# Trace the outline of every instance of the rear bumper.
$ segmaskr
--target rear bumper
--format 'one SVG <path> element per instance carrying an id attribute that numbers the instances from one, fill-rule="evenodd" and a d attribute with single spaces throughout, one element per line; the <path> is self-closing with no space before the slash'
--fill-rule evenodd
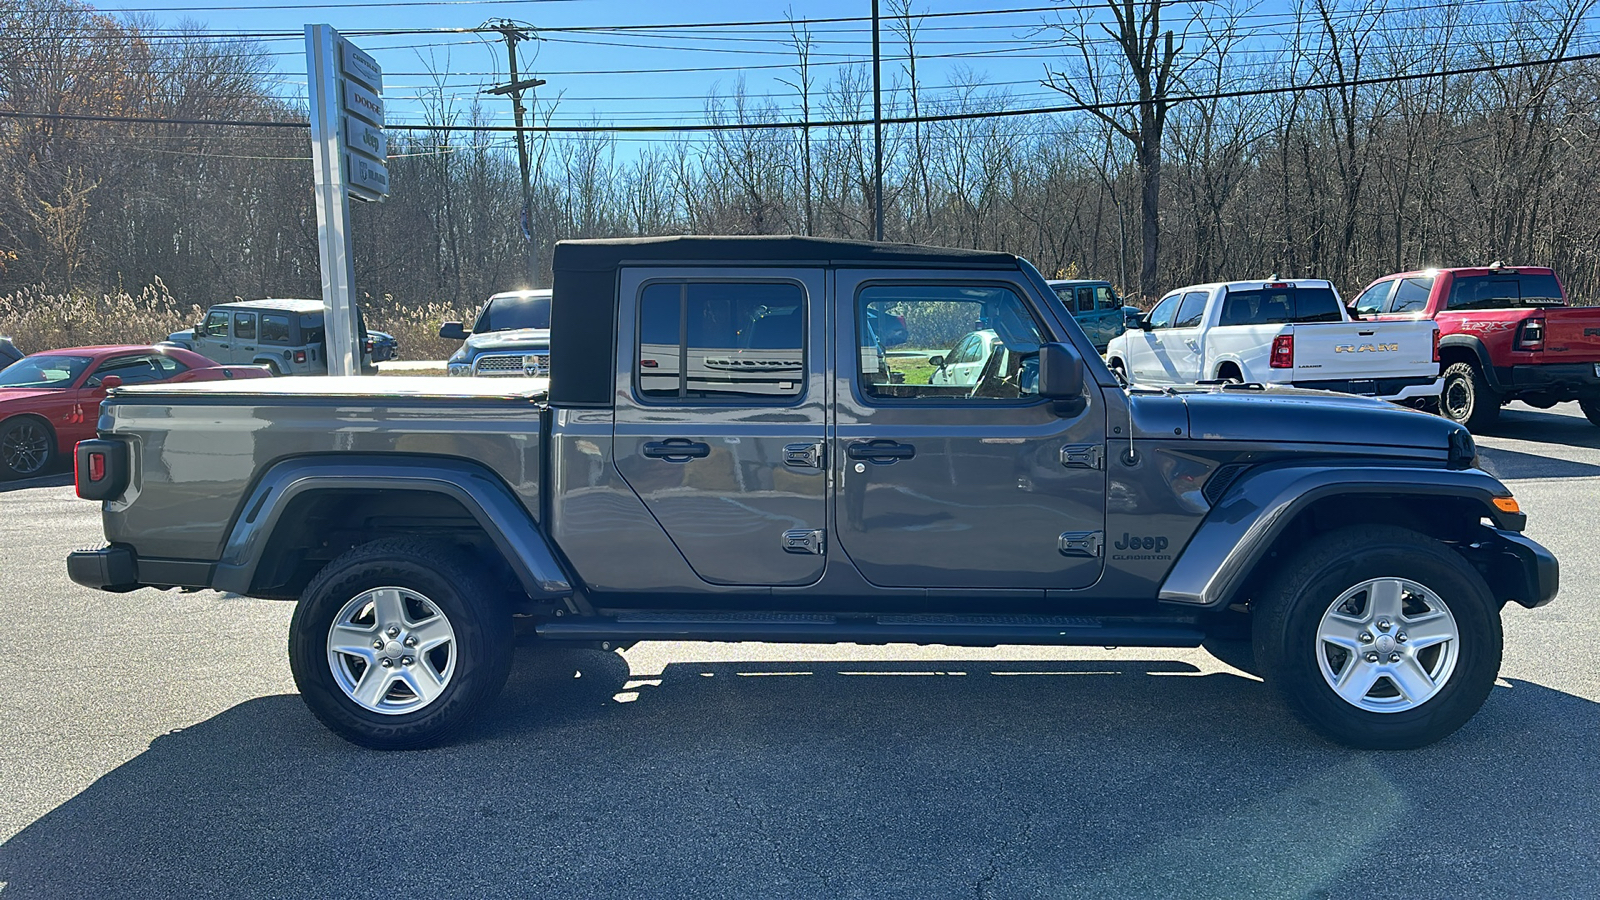
<path id="1" fill-rule="evenodd" d="M 1375 397 L 1391 401 L 1433 398 L 1437 398 L 1441 390 L 1440 378 L 1435 375 L 1399 378 L 1310 380 L 1312 381 L 1294 381 L 1294 387 L 1324 390 Z"/>
<path id="2" fill-rule="evenodd" d="M 1595 397 L 1600 397 L 1600 375 L 1596 375 L 1595 362 L 1579 363 L 1539 364 L 1516 365 L 1499 371 L 1502 391 L 1530 394 L 1545 394 L 1561 400 Z"/>
<path id="3" fill-rule="evenodd" d="M 67 558 L 68 575 L 76 584 L 112 592 L 125 592 L 148 586 L 164 589 L 175 587 L 194 588 L 211 588 L 215 568 L 215 563 L 201 560 L 139 558 L 131 546 L 121 544 L 114 544 L 100 549 L 73 551 Z"/>

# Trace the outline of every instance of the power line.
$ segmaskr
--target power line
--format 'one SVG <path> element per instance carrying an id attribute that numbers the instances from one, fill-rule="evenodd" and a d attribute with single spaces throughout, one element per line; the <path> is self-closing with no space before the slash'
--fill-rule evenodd
<path id="1" fill-rule="evenodd" d="M 509 126 L 467 125 L 462 126 L 392 123 L 389 127 L 394 131 L 441 132 L 585 134 L 678 133 L 861 127 L 874 124 L 871 118 L 843 120 L 704 123 L 677 125 Z M 1197 102 L 1340 89 L 1496 72 L 1600 59 L 1600 51 L 1550 59 L 1540 59 L 1422 72 L 1273 87 L 1184 94 L 1167 98 L 1170 103 Z M 883 124 L 917 124 L 1124 109 L 1139 106 L 1140 100 L 1130 100 L 978 112 L 884 117 Z M 0 110 L 0 118 L 107 122 L 112 123 L 283 128 L 308 128 L 305 122 L 188 119 L 124 116 L 100 116 Z"/>

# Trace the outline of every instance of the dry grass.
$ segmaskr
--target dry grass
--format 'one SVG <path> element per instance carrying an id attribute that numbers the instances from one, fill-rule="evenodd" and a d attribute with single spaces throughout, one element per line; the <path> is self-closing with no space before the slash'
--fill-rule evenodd
<path id="1" fill-rule="evenodd" d="M 159 278 L 136 293 L 52 293 L 41 286 L 26 287 L 0 298 L 0 335 L 11 337 L 25 353 L 75 346 L 154 343 L 174 332 L 188 329 L 204 316 L 205 308 L 173 298 Z M 461 345 L 438 337 L 439 324 L 447 320 L 470 321 L 476 309 L 459 310 L 441 302 L 402 306 L 386 295 L 381 301 L 365 300 L 368 327 L 394 335 L 400 343 L 400 360 L 444 360 Z"/>
<path id="2" fill-rule="evenodd" d="M 175 300 L 158 279 L 135 294 L 124 292 L 93 294 L 82 293 L 53 294 L 40 287 L 27 287 L 0 298 L 0 333 L 12 337 L 19 349 L 28 353 L 64 347 L 133 343 L 153 343 L 164 339 L 172 332 L 187 329 L 204 314 L 202 308 Z"/>

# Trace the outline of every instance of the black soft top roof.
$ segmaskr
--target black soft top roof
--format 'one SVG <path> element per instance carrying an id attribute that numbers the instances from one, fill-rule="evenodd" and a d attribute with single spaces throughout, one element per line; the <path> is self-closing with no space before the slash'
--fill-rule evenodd
<path id="1" fill-rule="evenodd" d="M 724 263 L 775 263 L 921 265 L 990 265 L 1016 268 L 1018 261 L 1014 255 L 1005 252 L 930 247 L 917 245 L 782 235 L 766 236 L 695 236 L 681 236 L 561 241 L 556 246 L 554 264 L 558 291 L 561 271 L 602 271 L 632 262 Z"/>
<path id="2" fill-rule="evenodd" d="M 795 236 L 675 236 L 667 237 L 564 241 L 556 244 L 553 263 L 554 279 L 551 319 L 550 400 L 555 405 L 604 407 L 611 405 L 615 371 L 618 269 L 627 264 L 741 265 L 902 266 L 1018 269 L 1020 260 L 1010 253 Z"/>

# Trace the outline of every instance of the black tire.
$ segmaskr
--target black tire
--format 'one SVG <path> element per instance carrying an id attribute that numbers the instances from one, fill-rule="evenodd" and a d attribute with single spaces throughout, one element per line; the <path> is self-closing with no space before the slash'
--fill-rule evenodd
<path id="1" fill-rule="evenodd" d="M 19 415 L 0 423 L 0 476 L 11 478 L 27 478 L 47 472 L 57 456 L 57 435 L 48 423 L 34 416 Z"/>
<path id="2" fill-rule="evenodd" d="M 513 625 L 503 590 L 483 574 L 483 566 L 448 546 L 416 538 L 390 538 L 356 547 L 328 564 L 307 586 L 291 621 L 289 643 L 291 669 L 304 701 L 319 721 L 349 742 L 376 750 L 417 749 L 444 744 L 457 736 L 503 687 L 513 656 Z M 370 636 L 386 641 L 386 649 L 373 651 L 374 662 L 362 664 L 355 654 L 344 654 L 336 663 L 327 645 L 336 619 L 366 591 L 388 587 L 404 589 L 405 628 L 397 635 L 389 634 L 374 614 Z M 426 677 L 453 665 L 438 694 L 429 700 L 391 677 L 375 703 L 392 710 L 404 708 L 408 693 L 419 705 L 412 711 L 380 712 L 360 703 L 342 686 L 335 667 L 356 678 L 385 658 L 396 675 Z M 426 635 L 428 604 L 444 618 L 454 638 L 446 645 L 404 656 L 411 628 Z M 420 610 L 423 615 L 414 623 L 410 617 Z"/>
<path id="3" fill-rule="evenodd" d="M 271 377 L 282 377 L 283 374 L 278 365 L 275 361 L 268 360 L 262 363 L 269 371 Z"/>
<path id="4" fill-rule="evenodd" d="M 1587 419 L 1596 426 L 1600 426 L 1600 399 L 1581 399 L 1578 401 L 1582 411 Z"/>
<path id="5" fill-rule="evenodd" d="M 1501 408 L 1500 398 L 1486 380 L 1476 364 L 1469 362 L 1457 362 L 1445 368 L 1441 387 L 1440 410 L 1445 417 L 1464 425 L 1472 432 L 1490 426 L 1498 419 Z"/>
<path id="6" fill-rule="evenodd" d="M 1500 667 L 1503 639 L 1498 607 L 1482 577 L 1454 551 L 1427 536 L 1404 528 L 1372 525 L 1338 530 L 1287 561 L 1255 607 L 1253 643 L 1263 678 L 1307 726 L 1335 742 L 1362 749 L 1410 749 L 1433 743 L 1453 733 L 1475 714 L 1489 695 Z M 1365 629 L 1358 640 L 1382 651 L 1403 654 L 1400 665 L 1386 667 L 1387 658 L 1354 673 L 1404 669 L 1414 657 L 1422 670 L 1443 665 L 1454 643 L 1453 669 L 1435 668 L 1432 691 L 1416 704 L 1406 699 L 1397 680 L 1382 675 L 1358 700 L 1369 705 L 1387 705 L 1391 711 L 1375 711 L 1343 698 L 1328 680 L 1346 670 L 1324 676 L 1324 663 L 1343 654 L 1343 666 L 1358 666 L 1356 657 L 1318 639 L 1318 629 L 1344 592 L 1371 579 L 1403 581 L 1430 591 L 1453 620 L 1454 639 L 1414 652 L 1401 638 L 1407 628 L 1438 628 L 1438 618 L 1430 625 L 1407 618 L 1407 613 Z M 1395 601 L 1416 616 L 1430 601 L 1408 587 Z M 1368 605 L 1372 595 L 1359 593 L 1347 602 Z M 1387 621 L 1394 634 L 1380 628 Z"/>

